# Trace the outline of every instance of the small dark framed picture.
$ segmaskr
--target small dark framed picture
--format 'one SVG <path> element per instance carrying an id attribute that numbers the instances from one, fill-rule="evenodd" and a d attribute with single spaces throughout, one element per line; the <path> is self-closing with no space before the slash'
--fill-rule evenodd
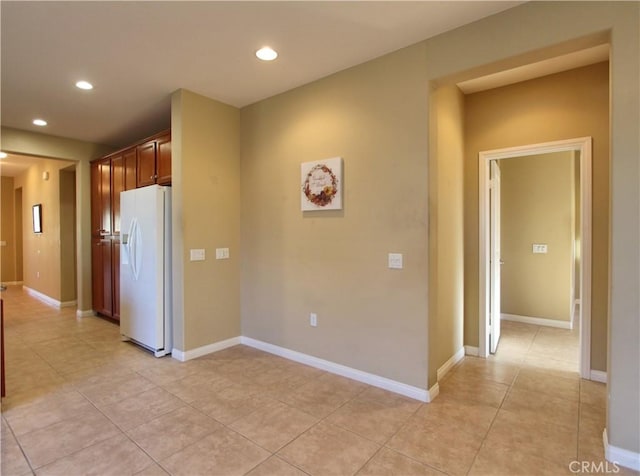
<path id="1" fill-rule="evenodd" d="M 33 228 L 33 233 L 42 233 L 42 204 L 37 204 L 32 206 Z"/>

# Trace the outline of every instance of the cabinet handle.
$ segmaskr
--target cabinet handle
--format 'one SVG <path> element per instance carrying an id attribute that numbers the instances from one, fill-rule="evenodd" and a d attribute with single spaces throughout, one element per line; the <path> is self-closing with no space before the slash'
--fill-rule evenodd
<path id="1" fill-rule="evenodd" d="M 102 243 L 101 242 L 97 242 L 96 245 L 97 246 L 102 246 Z"/>

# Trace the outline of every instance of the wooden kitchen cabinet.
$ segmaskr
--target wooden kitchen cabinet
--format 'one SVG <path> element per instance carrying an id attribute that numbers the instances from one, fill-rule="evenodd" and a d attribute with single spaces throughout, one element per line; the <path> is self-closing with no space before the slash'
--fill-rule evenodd
<path id="1" fill-rule="evenodd" d="M 166 185 L 171 185 L 171 137 L 169 133 L 163 133 L 137 146 L 137 188 L 155 184 Z"/>
<path id="2" fill-rule="evenodd" d="M 171 185 L 171 131 L 164 131 L 129 147 L 113 153 L 108 156 L 91 162 L 91 173 L 92 273 L 93 310 L 118 322 L 120 315 L 119 269 L 120 263 L 120 192 L 153 184 Z"/>

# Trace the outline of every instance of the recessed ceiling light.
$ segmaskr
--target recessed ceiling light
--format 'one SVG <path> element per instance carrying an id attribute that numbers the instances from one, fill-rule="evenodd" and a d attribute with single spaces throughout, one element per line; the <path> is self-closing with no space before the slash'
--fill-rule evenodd
<path id="1" fill-rule="evenodd" d="M 87 81 L 82 80 L 75 83 L 76 87 L 77 87 L 84 90 L 89 90 L 93 89 L 93 85 Z"/>
<path id="2" fill-rule="evenodd" d="M 46 126 L 47 124 L 47 122 L 45 120 L 41 119 L 34 119 L 33 122 L 34 125 L 41 126 Z"/>
<path id="3" fill-rule="evenodd" d="M 0 159 L 3 159 L 7 157 L 7 153 L 3 152 L 0 152 Z"/>
<path id="4" fill-rule="evenodd" d="M 278 57 L 278 53 L 276 51 L 269 47 L 264 47 L 256 51 L 256 56 L 260 59 L 264 61 L 270 61 L 274 60 Z"/>

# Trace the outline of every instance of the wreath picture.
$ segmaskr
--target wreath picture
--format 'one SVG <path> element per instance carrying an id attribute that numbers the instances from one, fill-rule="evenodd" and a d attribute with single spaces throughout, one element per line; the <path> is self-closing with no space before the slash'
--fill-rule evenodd
<path id="1" fill-rule="evenodd" d="M 323 161 L 302 163 L 302 211 L 315 210 L 341 209 L 340 183 L 341 169 L 341 158 L 336 158 Z"/>

